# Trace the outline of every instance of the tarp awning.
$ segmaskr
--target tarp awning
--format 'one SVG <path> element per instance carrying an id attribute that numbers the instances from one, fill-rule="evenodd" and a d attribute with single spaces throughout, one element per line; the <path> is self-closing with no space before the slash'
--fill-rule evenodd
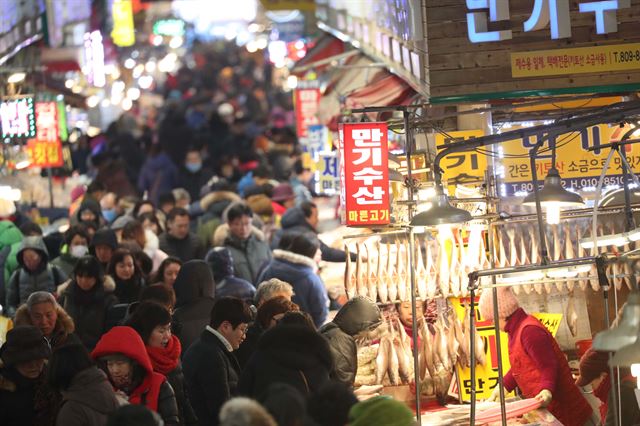
<path id="1" fill-rule="evenodd" d="M 350 109 L 361 108 L 371 106 L 381 106 L 402 105 L 411 100 L 417 93 L 402 79 L 394 75 L 388 74 L 386 77 L 355 91 L 348 95 L 345 101 L 345 106 Z"/>
<path id="2" fill-rule="evenodd" d="M 307 53 L 302 59 L 297 62 L 292 70 L 292 74 L 299 75 L 304 73 L 304 71 L 298 71 L 298 69 L 304 67 L 306 68 L 314 63 L 324 60 L 333 56 L 339 55 L 345 53 L 345 44 L 337 38 L 327 34 L 322 35 L 316 43 Z M 316 72 L 326 68 L 329 64 L 323 64 L 314 69 Z"/>
<path id="3" fill-rule="evenodd" d="M 342 105 L 346 96 L 353 92 L 376 82 L 381 79 L 385 78 L 388 74 L 383 68 L 370 66 L 374 64 L 370 59 L 363 55 L 359 55 L 349 59 L 344 65 L 343 69 L 337 69 L 335 73 L 331 78 L 321 99 L 318 115 L 320 122 L 328 126 L 331 130 L 336 131 L 338 119 Z"/>

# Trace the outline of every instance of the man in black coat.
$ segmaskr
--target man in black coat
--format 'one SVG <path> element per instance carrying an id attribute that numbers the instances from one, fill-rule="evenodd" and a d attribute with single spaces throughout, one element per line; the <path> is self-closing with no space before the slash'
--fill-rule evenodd
<path id="1" fill-rule="evenodd" d="M 271 243 L 272 249 L 276 249 L 284 232 L 306 233 L 310 233 L 316 236 L 318 233 L 317 228 L 319 221 L 317 205 L 311 202 L 302 202 L 299 206 L 288 209 L 281 218 L 281 230 L 274 235 Z M 342 250 L 332 248 L 320 240 L 320 248 L 322 255 L 322 260 L 328 262 L 346 262 L 346 252 Z M 357 257 L 355 253 L 350 253 L 351 261 L 356 261 Z"/>
<path id="2" fill-rule="evenodd" d="M 189 213 L 183 208 L 175 207 L 167 214 L 167 232 L 163 233 L 159 238 L 159 246 L 161 250 L 171 256 L 177 257 L 184 262 L 194 259 L 203 259 L 206 253 L 204 247 L 196 235 L 190 231 L 190 220 Z"/>
<path id="3" fill-rule="evenodd" d="M 240 367 L 233 353 L 240 345 L 245 337 L 247 327 L 252 318 L 248 305 L 240 299 L 227 297 L 217 300 L 211 312 L 210 324 L 202 333 L 200 337 L 186 352 L 183 362 L 183 368 L 189 396 L 201 426 L 217 426 L 219 422 L 219 410 L 224 403 L 236 394 L 240 373 Z"/>

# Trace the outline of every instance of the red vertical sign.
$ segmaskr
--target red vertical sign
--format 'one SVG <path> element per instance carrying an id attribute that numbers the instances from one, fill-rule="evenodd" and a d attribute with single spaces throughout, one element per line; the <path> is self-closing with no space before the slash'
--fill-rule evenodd
<path id="1" fill-rule="evenodd" d="M 342 162 L 341 169 L 341 175 L 343 186 L 346 225 L 356 226 L 383 225 L 390 223 L 389 200 L 388 155 L 388 131 L 386 123 L 351 123 L 342 125 L 342 132 L 341 144 L 343 148 L 341 155 Z"/>
<path id="2" fill-rule="evenodd" d="M 318 111 L 321 94 L 319 88 L 315 87 L 305 87 L 304 86 L 296 89 L 294 93 L 295 101 L 296 126 L 298 138 L 306 138 L 308 135 L 308 129 L 310 125 L 320 124 L 316 115 Z"/>
<path id="3" fill-rule="evenodd" d="M 31 159 L 31 167 L 60 167 L 64 163 L 63 159 L 61 142 L 59 138 L 58 113 L 57 102 L 36 102 L 35 106 L 36 124 L 36 137 L 28 141 L 27 146 L 27 150 Z"/>

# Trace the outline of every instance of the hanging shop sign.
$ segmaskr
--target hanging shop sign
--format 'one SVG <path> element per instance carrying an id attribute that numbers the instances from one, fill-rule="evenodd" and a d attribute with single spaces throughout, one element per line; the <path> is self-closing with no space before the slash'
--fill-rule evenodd
<path id="1" fill-rule="evenodd" d="M 90 33 L 85 33 L 84 39 L 85 63 L 82 69 L 84 74 L 87 75 L 88 80 L 94 87 L 102 87 L 106 84 L 105 61 L 105 57 L 102 34 L 97 30 Z"/>
<path id="2" fill-rule="evenodd" d="M 296 127 L 298 138 L 306 138 L 308 135 L 308 130 L 310 126 L 320 124 L 317 115 L 321 94 L 317 80 L 312 81 L 303 81 L 299 82 L 299 86 L 294 92 L 294 101 L 296 120 Z"/>
<path id="3" fill-rule="evenodd" d="M 484 182 L 487 165 L 487 157 L 475 151 L 469 151 L 467 152 L 461 152 L 448 155 L 441 161 L 440 165 L 443 170 L 443 180 L 448 182 L 449 190 L 455 190 L 456 182 Z M 462 131 L 447 132 L 447 134 L 437 133 L 435 137 L 436 146 L 444 145 L 483 136 L 486 134 L 481 130 L 466 130 Z"/>
<path id="4" fill-rule="evenodd" d="M 333 152 L 320 152 L 316 167 L 316 193 L 323 195 L 332 196 L 340 192 L 340 180 L 338 155 L 335 151 Z"/>
<path id="5" fill-rule="evenodd" d="M 559 135 L 556 140 L 556 166 L 562 177 L 564 187 L 576 190 L 596 187 L 600 175 L 609 152 L 608 149 L 589 151 L 587 149 L 620 140 L 630 127 L 611 126 L 603 124 L 587 128 L 582 131 Z M 532 137 L 527 140 L 520 139 L 504 142 L 501 146 L 503 157 L 501 163 L 503 167 L 504 185 L 501 191 L 501 195 L 506 196 L 533 191 L 533 187 L 529 156 L 529 152 L 535 145 L 538 137 Z M 604 182 L 605 186 L 615 185 L 622 186 L 624 182 L 620 157 L 616 155 L 611 160 Z M 628 162 L 634 173 L 640 172 L 640 147 L 636 144 L 630 144 L 623 147 Z M 550 151 L 539 154 L 536 164 L 538 178 L 541 183 L 551 166 Z"/>
<path id="6" fill-rule="evenodd" d="M 640 90 L 640 34 L 637 30 L 637 24 L 640 20 L 640 0 L 608 1 L 581 0 L 574 2 L 567 0 L 537 0 L 525 2 L 502 0 L 454 0 L 445 2 L 428 2 L 426 6 L 426 63 L 432 103 L 476 101 L 532 96 L 547 96 L 563 94 L 616 92 Z"/>
<path id="7" fill-rule="evenodd" d="M 328 134 L 326 126 L 319 124 L 308 125 L 307 132 L 307 136 L 300 139 L 300 142 L 303 152 L 308 153 L 311 159 L 315 162 L 317 162 L 321 151 L 325 151 L 328 147 L 327 136 Z"/>
<path id="8" fill-rule="evenodd" d="M 135 44 L 135 32 L 133 16 L 132 4 L 131 0 L 114 0 L 112 6 L 113 28 L 111 35 L 114 44 L 121 47 L 127 47 Z"/>
<path id="9" fill-rule="evenodd" d="M 486 356 L 486 365 L 477 365 L 476 372 L 476 400 L 483 400 L 489 397 L 498 383 L 498 356 L 495 329 L 492 321 L 482 318 L 478 306 L 479 297 L 477 297 L 475 305 L 476 329 L 483 342 Z M 456 375 L 458 379 L 458 388 L 463 402 L 471 402 L 471 379 L 470 368 L 462 368 L 457 364 L 456 369 Z M 563 317 L 562 313 L 533 313 L 532 316 L 536 317 L 549 331 L 555 337 Z M 465 316 L 469 312 L 470 298 L 449 298 L 460 320 L 464 322 Z M 509 372 L 510 366 L 508 351 L 508 334 L 500 331 L 501 359 L 504 373 Z"/>
<path id="10" fill-rule="evenodd" d="M 18 98 L 20 99 L 3 100 L 0 104 L 0 123 L 2 130 L 2 138 L 31 138 L 35 136 L 36 132 L 36 127 L 34 101 L 32 97 Z"/>
<path id="11" fill-rule="evenodd" d="M 35 138 L 31 139 L 27 142 L 27 152 L 31 160 L 30 167 L 60 167 L 64 164 L 64 160 L 60 138 L 60 132 L 58 110 L 57 102 L 53 101 L 36 102 L 35 106 L 36 120 L 36 131 Z"/>
<path id="12" fill-rule="evenodd" d="M 153 26 L 153 33 L 156 35 L 171 37 L 179 37 L 184 36 L 185 32 L 185 21 L 178 19 L 163 19 L 155 22 Z"/>
<path id="13" fill-rule="evenodd" d="M 356 226 L 386 225 L 390 223 L 389 208 L 388 148 L 387 130 L 387 123 L 351 123 L 342 125 L 342 134 L 344 139 L 341 143 L 341 179 L 345 205 L 345 225 Z"/>
<path id="14" fill-rule="evenodd" d="M 43 168 L 52 167 L 59 167 L 63 166 L 64 162 L 61 144 L 58 142 L 54 142 L 32 139 L 27 142 L 27 152 L 31 161 L 30 167 L 39 167 Z"/>
<path id="15" fill-rule="evenodd" d="M 68 131 L 67 120 L 66 107 L 63 101 L 56 101 L 57 107 L 58 131 L 59 139 L 62 141 L 66 141 L 68 138 Z"/>

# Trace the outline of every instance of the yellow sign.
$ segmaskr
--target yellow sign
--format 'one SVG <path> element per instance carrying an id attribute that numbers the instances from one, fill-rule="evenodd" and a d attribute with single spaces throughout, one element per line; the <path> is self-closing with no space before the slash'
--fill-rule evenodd
<path id="1" fill-rule="evenodd" d="M 620 140 L 630 127 L 611 126 L 604 124 L 587 128 L 579 132 L 573 132 L 557 136 L 556 142 L 556 166 L 563 179 L 564 186 L 568 188 L 577 189 L 588 187 L 595 187 L 604 166 L 609 149 L 586 151 L 587 148 L 601 145 Z M 501 160 L 504 170 L 505 195 L 512 195 L 518 192 L 532 192 L 533 188 L 529 156 L 529 152 L 535 145 L 538 137 L 532 137 L 527 140 L 519 139 L 504 142 L 501 146 L 504 156 Z M 616 153 L 611 161 L 605 178 L 604 185 L 623 185 L 621 158 Z M 551 167 L 551 160 L 547 141 L 536 162 L 538 179 L 542 181 Z M 640 172 L 640 146 L 636 144 L 624 145 L 625 156 L 634 173 Z M 508 130 L 518 129 L 513 127 Z"/>
<path id="2" fill-rule="evenodd" d="M 132 4 L 131 0 L 115 0 L 112 6 L 113 28 L 111 35 L 114 43 L 118 46 L 125 47 L 134 45 L 135 41 L 135 35 L 133 15 Z"/>
<path id="3" fill-rule="evenodd" d="M 562 313 L 533 313 L 531 315 L 538 319 L 549 331 L 554 337 L 555 337 L 559 329 L 560 325 L 562 321 L 563 315 Z"/>
<path id="4" fill-rule="evenodd" d="M 297 10 L 313 12 L 315 11 L 315 0 L 259 0 L 265 9 L 270 11 L 287 10 Z"/>
<path id="5" fill-rule="evenodd" d="M 469 151 L 448 155 L 441 161 L 440 165 L 444 171 L 443 180 L 447 181 L 451 190 L 454 190 L 456 181 L 463 182 L 467 181 L 471 183 L 476 182 L 484 182 L 485 176 L 484 174 L 487 167 L 487 157 L 474 151 Z M 481 130 L 467 130 L 461 131 L 448 132 L 446 136 L 438 132 L 435 139 L 436 146 L 439 146 L 483 136 L 486 134 Z"/>
<path id="6" fill-rule="evenodd" d="M 483 342 L 486 356 L 486 365 L 478 365 L 476 369 L 476 397 L 478 401 L 488 398 L 498 383 L 498 362 L 495 330 L 492 320 L 488 321 L 481 317 L 476 301 L 475 307 L 476 317 L 476 329 Z M 457 364 L 456 370 L 458 381 L 458 388 L 461 394 L 463 402 L 470 402 L 471 381 L 470 368 L 462 368 Z M 540 320 L 549 330 L 551 334 L 555 337 L 562 319 L 562 314 L 535 313 L 531 314 Z M 510 364 L 508 354 L 508 334 L 501 331 L 500 336 L 501 354 L 503 370 L 505 374 L 510 370 Z M 470 298 L 449 298 L 459 319 L 463 320 L 469 306 Z"/>
<path id="7" fill-rule="evenodd" d="M 640 43 L 628 44 L 549 50 L 511 53 L 511 63 L 512 77 L 516 78 L 561 75 L 585 73 L 603 73 L 613 71 L 626 71 L 640 69 Z"/>

